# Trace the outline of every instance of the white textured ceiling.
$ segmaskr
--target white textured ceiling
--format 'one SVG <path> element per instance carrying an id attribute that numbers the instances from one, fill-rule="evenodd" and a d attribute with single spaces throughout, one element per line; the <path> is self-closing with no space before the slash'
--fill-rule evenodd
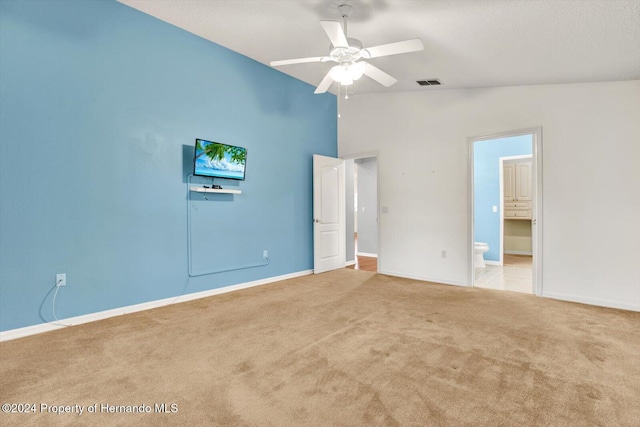
<path id="1" fill-rule="evenodd" d="M 640 0 L 311 0 L 118 0 L 123 3 L 265 64 L 274 60 L 327 55 L 330 44 L 320 25 L 319 20 L 340 20 L 337 7 L 343 3 L 353 5 L 354 11 L 348 22 L 348 36 L 359 39 L 366 47 L 419 37 L 424 41 L 425 51 L 368 60 L 399 80 L 393 87 L 385 88 L 365 76 L 349 89 L 356 93 L 439 89 L 417 85 L 415 80 L 439 78 L 443 84 L 442 89 L 606 81 L 640 79 Z M 279 67 L 281 71 L 316 86 L 334 63 L 306 63 Z"/>

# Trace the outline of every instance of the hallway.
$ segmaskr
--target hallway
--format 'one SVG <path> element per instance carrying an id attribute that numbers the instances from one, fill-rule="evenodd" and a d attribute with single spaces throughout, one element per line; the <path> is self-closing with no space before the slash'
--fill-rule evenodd
<path id="1" fill-rule="evenodd" d="M 356 264 L 346 267 L 347 268 L 373 272 L 377 272 L 377 257 L 358 256 L 358 235 L 357 231 L 354 235 L 355 258 Z"/>
<path id="2" fill-rule="evenodd" d="M 352 269 L 374 272 L 377 272 L 377 258 L 373 257 L 357 256 L 356 259 L 356 264 L 346 267 Z"/>

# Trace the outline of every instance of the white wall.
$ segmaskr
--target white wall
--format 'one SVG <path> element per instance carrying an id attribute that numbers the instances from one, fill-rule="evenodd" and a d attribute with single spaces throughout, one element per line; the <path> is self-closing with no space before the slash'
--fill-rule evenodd
<path id="1" fill-rule="evenodd" d="M 355 262 L 355 246 L 354 237 L 355 225 L 354 202 L 354 173 L 355 165 L 353 159 L 347 159 L 345 162 L 345 207 L 346 211 L 345 220 L 346 263 Z"/>
<path id="2" fill-rule="evenodd" d="M 358 159 L 355 161 L 358 179 L 357 185 L 358 197 L 358 210 L 357 214 L 358 232 L 358 253 L 362 255 L 377 255 L 378 251 L 378 247 L 377 230 L 378 226 L 377 180 L 377 159 L 374 157 Z"/>
<path id="3" fill-rule="evenodd" d="M 383 273 L 462 285 L 468 285 L 468 205 L 469 137 L 542 126 L 543 139 L 543 295 L 600 305 L 640 310 L 640 81 L 615 82 L 456 90 L 354 95 L 340 106 L 342 118 L 339 123 L 339 156 L 348 156 L 358 152 L 378 151 L 379 192 L 381 212 L 379 243 L 379 270 Z M 441 258 L 441 250 L 447 250 L 447 259 Z"/>

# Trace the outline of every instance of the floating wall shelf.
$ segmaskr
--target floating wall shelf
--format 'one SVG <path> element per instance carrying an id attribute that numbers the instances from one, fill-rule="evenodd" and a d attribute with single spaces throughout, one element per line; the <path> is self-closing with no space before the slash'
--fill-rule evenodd
<path id="1" fill-rule="evenodd" d="M 192 186 L 191 188 L 190 186 L 190 191 L 196 192 L 207 193 L 217 193 L 236 194 L 242 194 L 241 190 L 225 189 L 218 189 L 199 187 Z"/>

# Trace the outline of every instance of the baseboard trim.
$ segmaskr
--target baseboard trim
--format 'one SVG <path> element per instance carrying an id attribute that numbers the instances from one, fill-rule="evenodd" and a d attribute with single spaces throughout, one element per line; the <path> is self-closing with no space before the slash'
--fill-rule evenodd
<path id="1" fill-rule="evenodd" d="M 55 322 L 51 322 L 24 327 L 0 332 L 0 342 L 2 342 L 51 331 L 67 327 L 96 321 L 118 316 L 175 304 L 240 290 L 285 280 L 312 274 L 314 270 L 303 270 L 303 271 L 292 273 L 224 287 L 147 302 L 103 311 L 73 317 L 64 319 L 60 319 L 60 323 Z"/>
<path id="2" fill-rule="evenodd" d="M 347 261 L 345 265 L 345 266 L 349 266 L 357 264 L 356 263 L 356 261 L 354 260 L 350 261 Z"/>
<path id="3" fill-rule="evenodd" d="M 485 264 L 490 265 L 498 266 L 502 266 L 503 264 L 499 261 L 485 260 Z"/>
<path id="4" fill-rule="evenodd" d="M 626 310 L 631 311 L 640 312 L 640 306 L 618 301 L 595 298 L 583 297 L 577 295 L 547 292 L 546 293 L 543 288 L 543 297 L 572 302 L 596 306 Z"/>
<path id="5" fill-rule="evenodd" d="M 378 254 L 362 252 L 357 252 L 357 256 L 361 256 L 368 257 L 378 258 Z"/>
<path id="6" fill-rule="evenodd" d="M 506 250 L 505 249 L 504 254 L 519 255 L 523 255 L 532 256 L 533 254 L 532 252 L 528 251 L 516 251 Z"/>
<path id="7" fill-rule="evenodd" d="M 461 286 L 467 287 L 468 285 L 466 283 L 462 282 L 453 281 L 416 275 L 393 271 L 387 270 L 381 270 L 377 273 L 397 277 L 405 278 L 429 282 L 440 284 L 448 285 Z"/>

